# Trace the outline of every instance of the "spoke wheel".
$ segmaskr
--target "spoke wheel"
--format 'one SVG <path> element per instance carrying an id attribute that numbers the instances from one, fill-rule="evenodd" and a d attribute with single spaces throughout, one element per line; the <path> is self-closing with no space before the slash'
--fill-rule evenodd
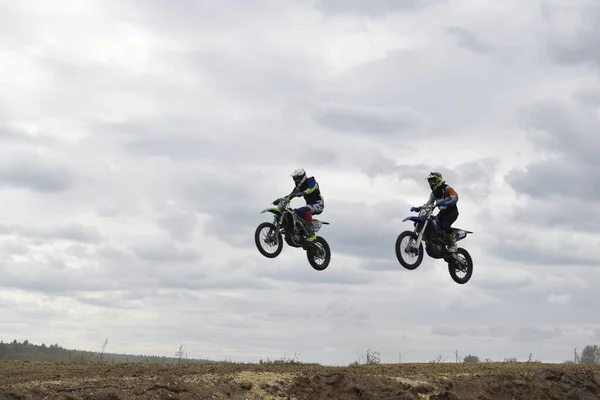
<path id="1" fill-rule="evenodd" d="M 468 282 L 471 278 L 473 273 L 473 262 L 471 257 L 467 250 L 463 248 L 458 248 L 454 256 L 449 256 L 452 258 L 448 263 L 449 274 L 454 281 L 459 284 L 464 284 Z"/>
<path id="2" fill-rule="evenodd" d="M 330 262 L 331 258 L 331 253 L 330 248 L 327 242 L 324 238 L 318 236 L 312 243 L 307 245 L 307 249 L 306 253 L 309 264 L 316 270 L 321 271 L 325 270 L 328 266 Z"/>
<path id="3" fill-rule="evenodd" d="M 262 255 L 268 258 L 275 258 L 282 252 L 283 244 L 281 233 L 277 231 L 277 229 L 275 225 L 269 222 L 264 222 L 259 224 L 255 232 L 255 243 L 258 250 Z"/>
<path id="4" fill-rule="evenodd" d="M 418 249 L 414 246 L 417 239 L 416 233 L 409 231 L 403 231 L 398 237 L 396 241 L 395 248 L 396 257 L 401 265 L 408 270 L 413 270 L 420 266 L 424 257 L 423 244 L 421 243 Z"/>

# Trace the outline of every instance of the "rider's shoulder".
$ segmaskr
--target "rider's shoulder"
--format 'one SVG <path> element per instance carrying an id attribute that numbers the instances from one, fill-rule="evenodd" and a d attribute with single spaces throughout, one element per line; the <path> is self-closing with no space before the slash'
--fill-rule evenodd
<path id="1" fill-rule="evenodd" d="M 454 194 L 457 193 L 453 186 L 447 185 L 446 184 L 445 191 L 450 194 Z"/>

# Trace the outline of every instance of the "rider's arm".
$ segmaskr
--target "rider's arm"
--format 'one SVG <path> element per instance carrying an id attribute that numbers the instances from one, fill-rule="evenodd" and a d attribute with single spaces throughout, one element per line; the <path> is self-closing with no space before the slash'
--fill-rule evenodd
<path id="1" fill-rule="evenodd" d="M 298 192 L 298 188 L 294 187 L 294 189 L 286 196 L 285 197 L 286 199 L 290 199 L 294 197 Z"/>
<path id="2" fill-rule="evenodd" d="M 424 207 L 434 204 L 435 200 L 433 193 L 432 191 L 429 198 L 429 200 L 421 207 Z"/>

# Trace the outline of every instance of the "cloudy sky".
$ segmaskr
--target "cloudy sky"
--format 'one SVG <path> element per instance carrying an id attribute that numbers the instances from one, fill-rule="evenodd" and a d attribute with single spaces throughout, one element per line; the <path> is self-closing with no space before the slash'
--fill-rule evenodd
<path id="1" fill-rule="evenodd" d="M 108 351 L 172 356 L 182 343 L 192 357 L 249 361 L 298 353 L 301 360 L 336 365 L 352 363 L 369 349 L 378 350 L 384 362 L 430 360 L 439 355 L 454 361 L 454 351 L 497 360 L 511 357 L 561 361 L 572 358 L 573 348 L 600 342 L 600 200 L 600 116 L 600 27 L 600 5 L 595 1 L 517 0 L 474 2 L 467 0 L 280 0 L 162 1 L 156 0 L 6 1 L 0 5 L 0 200 L 0 338 L 60 344 L 65 347 L 98 350 L 108 336 Z M 400 220 L 428 198 L 425 176 L 431 170 L 440 170 L 460 194 L 460 216 L 455 225 L 476 232 L 463 243 L 475 260 L 473 280 L 461 287 L 452 281 L 444 263 L 426 258 L 419 270 L 403 270 L 394 257 L 396 235 L 412 226 Z M 321 218 L 332 223 L 320 231 L 334 251 L 330 267 L 321 273 L 311 269 L 302 251 L 286 247 L 278 259 L 265 259 L 254 247 L 253 232 L 266 217 L 258 212 L 291 189 L 290 171 L 302 167 L 319 180 L 327 204 Z"/>

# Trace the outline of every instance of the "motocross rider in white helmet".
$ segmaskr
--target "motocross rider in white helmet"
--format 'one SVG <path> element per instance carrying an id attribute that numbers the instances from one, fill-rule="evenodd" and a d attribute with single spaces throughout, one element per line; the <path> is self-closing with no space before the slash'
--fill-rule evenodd
<path id="1" fill-rule="evenodd" d="M 291 175 L 295 184 L 295 186 L 291 193 L 284 198 L 289 199 L 293 197 L 304 197 L 306 204 L 305 206 L 295 209 L 296 214 L 302 217 L 307 222 L 306 225 L 308 232 L 307 240 L 312 241 L 316 239 L 316 235 L 312 228 L 312 215 L 318 215 L 322 213 L 324 209 L 324 200 L 320 192 L 320 189 L 318 184 L 314 177 L 308 177 L 304 169 L 295 169 Z M 272 203 L 276 204 L 280 199 L 277 199 Z"/>

